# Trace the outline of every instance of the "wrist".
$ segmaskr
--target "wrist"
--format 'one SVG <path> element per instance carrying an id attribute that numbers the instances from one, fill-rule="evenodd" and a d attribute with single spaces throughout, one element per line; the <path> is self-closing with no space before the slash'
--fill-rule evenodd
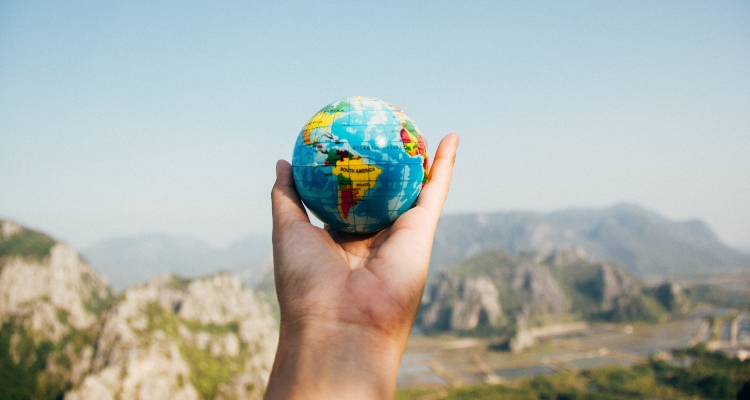
<path id="1" fill-rule="evenodd" d="M 331 399 L 340 398 L 375 399 L 392 398 L 395 391 L 398 367 L 408 336 L 408 332 L 386 332 L 357 324 L 338 321 L 324 321 L 308 319 L 281 324 L 279 344 L 271 376 L 266 393 L 266 399 L 321 398 Z"/>

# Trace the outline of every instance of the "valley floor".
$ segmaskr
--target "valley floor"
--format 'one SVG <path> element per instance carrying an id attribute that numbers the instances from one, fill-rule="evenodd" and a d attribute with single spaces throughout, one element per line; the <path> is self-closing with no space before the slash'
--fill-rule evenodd
<path id="1" fill-rule="evenodd" d="M 575 371 L 612 365 L 626 367 L 646 361 L 650 355 L 669 357 L 669 350 L 688 347 L 702 342 L 711 345 L 711 332 L 719 331 L 719 337 L 712 342 L 715 349 L 728 349 L 732 345 L 728 342 L 722 342 L 724 320 L 720 318 L 733 310 L 714 309 L 658 324 L 582 324 L 566 333 L 558 331 L 554 336 L 539 340 L 539 344 L 519 354 L 492 350 L 496 344 L 489 338 L 466 338 L 451 336 L 425 336 L 416 332 L 412 334 L 400 367 L 398 382 L 399 388 L 428 387 L 456 387 L 498 383 L 510 383 L 515 380 L 563 371 Z M 750 317 L 741 314 L 738 320 L 747 321 Z M 740 339 L 746 339 L 742 330 Z"/>

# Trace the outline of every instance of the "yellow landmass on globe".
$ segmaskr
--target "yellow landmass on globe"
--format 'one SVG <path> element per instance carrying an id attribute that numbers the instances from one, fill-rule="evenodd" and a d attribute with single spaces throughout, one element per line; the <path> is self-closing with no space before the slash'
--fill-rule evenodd
<path id="1" fill-rule="evenodd" d="M 338 179 L 338 210 L 345 221 L 348 217 L 350 210 L 362 200 L 367 192 L 375 186 L 378 178 L 382 172 L 382 168 L 364 163 L 361 157 L 354 156 L 348 159 L 348 162 L 337 162 L 332 172 Z"/>
<path id="2" fill-rule="evenodd" d="M 305 126 L 304 129 L 303 140 L 306 145 L 310 145 L 315 144 L 318 140 L 318 138 L 312 139 L 311 136 L 312 132 L 317 128 L 324 127 L 330 127 L 333 123 L 336 118 L 341 112 L 334 112 L 332 113 L 327 110 L 323 110 L 314 115 L 310 120 Z"/>

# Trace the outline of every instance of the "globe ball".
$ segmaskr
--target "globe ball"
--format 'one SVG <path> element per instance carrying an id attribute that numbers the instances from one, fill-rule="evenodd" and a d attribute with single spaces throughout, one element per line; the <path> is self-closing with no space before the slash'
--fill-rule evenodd
<path id="1" fill-rule="evenodd" d="M 314 215 L 333 229 L 355 233 L 367 233 L 379 231 L 393 224 L 395 220 L 414 205 L 427 179 L 428 169 L 427 144 L 414 122 L 399 108 L 382 100 L 366 97 L 350 97 L 333 102 L 316 113 L 303 127 L 296 141 L 292 159 L 293 175 L 296 188 L 304 204 Z"/>

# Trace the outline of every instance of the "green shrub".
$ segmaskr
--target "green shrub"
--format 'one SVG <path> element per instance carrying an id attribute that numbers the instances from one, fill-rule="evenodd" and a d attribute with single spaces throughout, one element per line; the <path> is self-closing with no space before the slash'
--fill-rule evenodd
<path id="1" fill-rule="evenodd" d="M 42 233 L 27 229 L 23 229 L 8 238 L 0 237 L 0 258 L 9 257 L 21 257 L 27 259 L 35 260 L 40 262 L 49 255 L 51 249 L 55 242 L 52 238 Z"/>
<path id="2" fill-rule="evenodd" d="M 43 375 L 49 356 L 55 350 L 52 342 L 46 341 L 36 344 L 23 328 L 18 326 L 11 322 L 5 322 L 0 329 L 0 399 L 7 400 L 39 398 L 55 398 L 62 394 L 63 388 L 59 383 L 47 381 Z M 14 334 L 17 339 L 13 342 Z"/>

